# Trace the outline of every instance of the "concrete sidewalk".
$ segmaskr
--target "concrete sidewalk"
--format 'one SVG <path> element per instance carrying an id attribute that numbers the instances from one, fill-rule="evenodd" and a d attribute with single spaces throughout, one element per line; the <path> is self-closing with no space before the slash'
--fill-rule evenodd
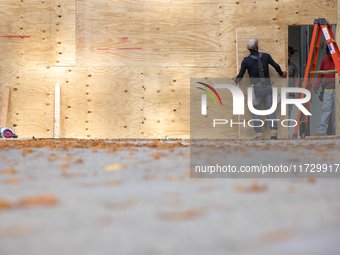
<path id="1" fill-rule="evenodd" d="M 130 141 L 108 140 L 99 142 L 83 140 L 81 144 L 74 140 L 65 142 L 49 140 L 42 143 L 38 141 L 26 141 L 0 142 L 0 255 L 75 254 L 91 255 L 96 254 L 170 254 L 273 254 L 277 255 L 296 254 L 335 255 L 340 253 L 340 178 L 255 178 L 251 179 L 229 178 L 190 178 L 190 148 L 187 141 Z M 321 162 L 340 163 L 340 140 L 323 138 L 315 140 L 284 140 L 255 142 L 249 141 L 220 141 L 218 147 L 223 149 L 226 157 L 232 158 L 235 164 L 254 162 L 260 157 L 271 159 L 285 159 L 287 163 L 299 162 L 298 153 L 303 158 L 309 156 Z"/>

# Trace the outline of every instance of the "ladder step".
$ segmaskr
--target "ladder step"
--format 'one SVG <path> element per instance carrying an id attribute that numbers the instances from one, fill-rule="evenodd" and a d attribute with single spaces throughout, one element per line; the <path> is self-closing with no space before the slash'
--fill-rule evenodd
<path id="1" fill-rule="evenodd" d="M 319 71 L 310 71 L 310 74 L 314 74 L 312 75 L 317 74 L 328 74 L 337 73 L 337 70 L 321 70 Z"/>

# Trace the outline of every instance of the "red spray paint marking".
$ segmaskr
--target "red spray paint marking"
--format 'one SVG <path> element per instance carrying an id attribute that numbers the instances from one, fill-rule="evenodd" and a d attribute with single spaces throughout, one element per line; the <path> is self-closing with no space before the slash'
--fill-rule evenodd
<path id="1" fill-rule="evenodd" d="M 99 48 L 96 50 L 108 50 L 108 48 Z"/>
<path id="2" fill-rule="evenodd" d="M 116 48 L 116 50 L 139 50 L 143 48 L 141 48 Z"/>
<path id="3" fill-rule="evenodd" d="M 30 36 L 14 36 L 8 35 L 10 36 L 0 36 L 2 37 L 15 38 L 20 38 L 18 37 L 25 38 L 30 38 Z"/>
<path id="4" fill-rule="evenodd" d="M 128 39 L 128 37 L 123 37 L 120 39 Z"/>

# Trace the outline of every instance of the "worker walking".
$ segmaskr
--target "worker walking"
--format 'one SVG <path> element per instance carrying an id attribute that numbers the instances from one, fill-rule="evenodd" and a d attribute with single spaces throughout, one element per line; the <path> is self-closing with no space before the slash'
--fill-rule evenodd
<path id="1" fill-rule="evenodd" d="M 327 131 L 329 119 L 332 112 L 335 108 L 336 101 L 335 82 L 335 74 L 333 73 L 331 74 L 318 74 L 316 80 L 314 88 L 314 93 L 318 93 L 323 77 L 324 79 L 324 93 L 322 98 L 323 100 L 321 112 L 321 121 L 317 127 L 317 133 L 313 136 L 322 136 L 327 135 Z M 326 48 L 327 55 L 323 58 L 320 66 L 320 70 L 335 70 L 335 66 L 331 55 L 328 47 Z M 336 126 L 336 122 L 334 122 L 334 131 Z"/>
<path id="2" fill-rule="evenodd" d="M 258 46 L 259 40 L 255 38 L 249 40 L 247 44 L 247 48 L 250 52 L 249 56 L 243 59 L 240 71 L 235 80 L 236 83 L 239 83 L 242 79 L 247 69 L 250 79 L 250 83 L 254 85 L 254 90 L 257 103 L 254 107 L 255 109 L 260 110 L 262 100 L 266 110 L 270 109 L 272 105 L 272 88 L 270 79 L 269 74 L 269 68 L 268 64 L 274 67 L 277 72 L 281 77 L 286 78 L 288 73 L 285 71 L 283 72 L 278 64 L 274 61 L 270 55 L 266 53 L 258 52 Z M 260 116 L 256 114 L 253 114 L 254 124 L 255 135 L 253 139 L 261 140 L 264 139 L 261 126 Z M 271 136 L 269 137 L 272 139 L 277 139 L 277 131 L 278 127 L 277 125 L 275 112 L 271 113 L 267 119 L 274 121 L 270 121 Z"/>

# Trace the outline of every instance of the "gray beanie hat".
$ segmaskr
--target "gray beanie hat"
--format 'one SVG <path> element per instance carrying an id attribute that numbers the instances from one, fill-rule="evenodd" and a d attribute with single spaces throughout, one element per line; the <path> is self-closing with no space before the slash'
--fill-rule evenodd
<path id="1" fill-rule="evenodd" d="M 247 44 L 247 49 L 249 50 L 253 50 L 257 48 L 258 46 L 259 40 L 256 38 L 252 38 L 254 39 L 250 39 Z"/>

